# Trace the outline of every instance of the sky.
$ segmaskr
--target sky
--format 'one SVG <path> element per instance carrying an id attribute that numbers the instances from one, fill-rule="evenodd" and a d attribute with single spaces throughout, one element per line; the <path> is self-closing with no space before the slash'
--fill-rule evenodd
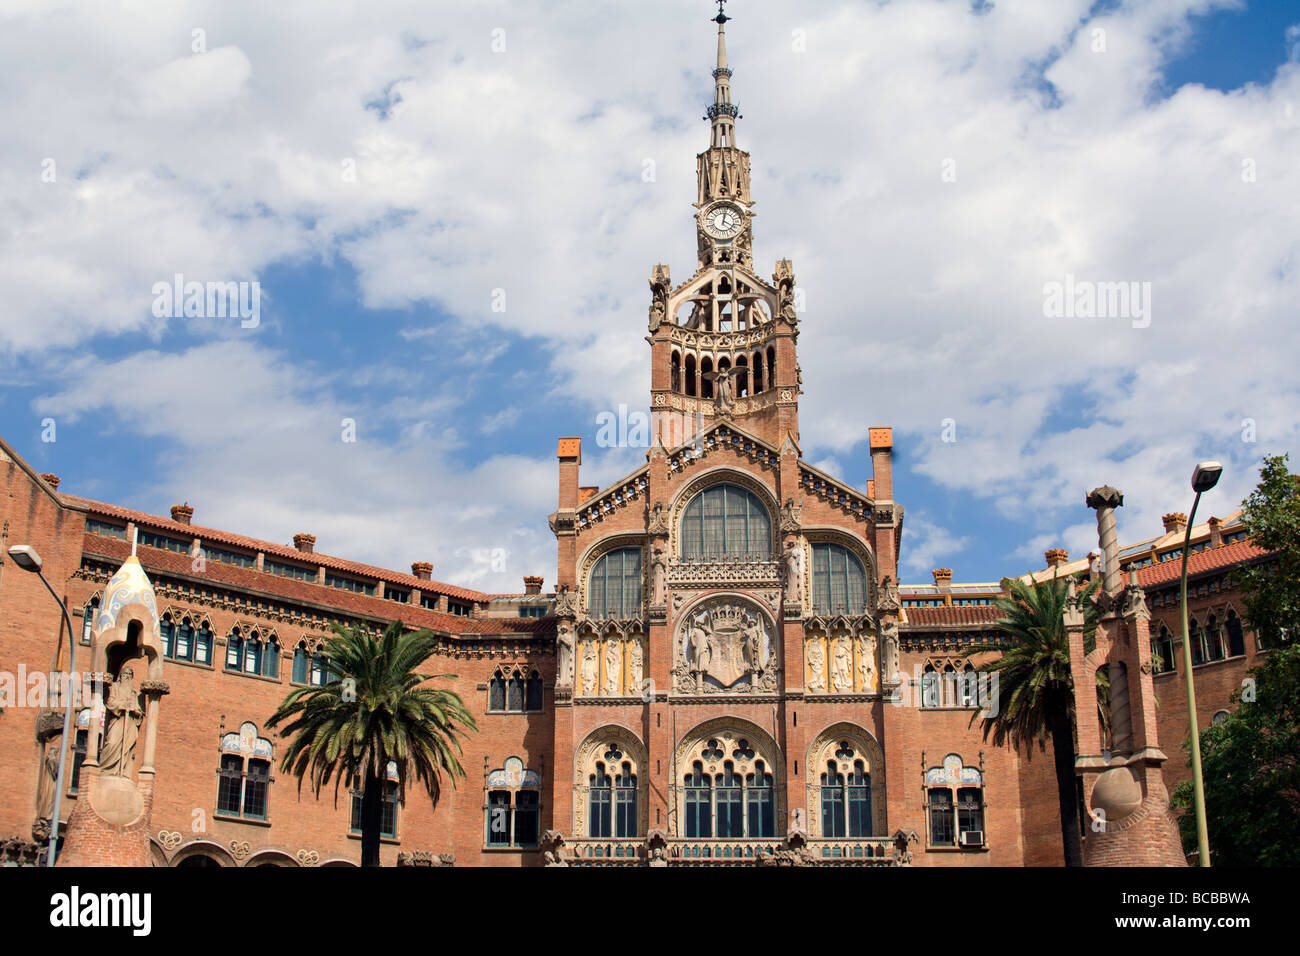
<path id="1" fill-rule="evenodd" d="M 160 514 L 187 500 L 197 523 L 285 543 L 298 531 L 316 534 L 318 551 L 398 569 L 432 560 L 436 579 L 491 591 L 520 591 L 524 574 L 555 578 L 556 437 L 584 436 L 581 483 L 602 486 L 639 467 L 646 449 L 597 447 L 598 415 L 647 408 L 650 350 L 644 339 L 650 267 L 664 261 L 678 283 L 695 271 L 694 157 L 708 145 L 716 8 L 705 0 L 605 4 L 498 2 L 0 2 L 0 434 L 39 471 L 60 474 L 62 491 Z M 867 427 L 893 426 L 895 499 L 905 507 L 900 580 L 923 584 L 934 567 L 953 567 L 955 581 L 989 581 L 1043 566 L 1044 549 L 1094 550 L 1097 530 L 1084 493 L 1103 483 L 1122 488 L 1121 542 L 1159 535 L 1161 513 L 1189 510 L 1194 462 L 1217 457 L 1226 469 L 1198 516 L 1228 515 L 1254 485 L 1262 456 L 1300 451 L 1297 309 L 1300 271 L 1300 5 L 1292 0 L 907 0 L 805 4 L 731 0 L 727 36 L 739 144 L 752 154 L 756 263 L 763 274 L 790 257 L 806 297 L 800 320 L 801 444 L 808 461 L 861 488 L 870 476 Z M 250 309 L 238 316 L 173 314 L 165 290 L 180 281 L 241 283 Z"/>

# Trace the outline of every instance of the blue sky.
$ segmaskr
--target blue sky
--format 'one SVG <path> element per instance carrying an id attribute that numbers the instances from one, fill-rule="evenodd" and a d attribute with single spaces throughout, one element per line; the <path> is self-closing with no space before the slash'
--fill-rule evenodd
<path id="1" fill-rule="evenodd" d="M 317 534 L 319 550 L 395 567 L 431 559 L 438 578 L 490 590 L 517 590 L 525 573 L 555 578 L 554 542 L 544 520 L 555 504 L 555 437 L 584 435 L 583 484 L 605 484 L 638 466 L 644 450 L 596 448 L 597 414 L 648 401 L 647 275 L 662 260 L 679 283 L 694 269 L 694 155 L 706 146 L 713 46 L 709 4 L 680 0 L 597 18 L 576 8 L 507 3 L 393 3 L 361 23 L 328 6 L 179 4 L 147 19 L 60 3 L 0 5 L 8 143 L 0 147 L 0 194 L 7 210 L 0 280 L 0 434 L 40 470 L 59 473 L 66 491 L 160 513 L 187 499 L 198 522 L 283 542 L 298 530 Z M 1296 343 L 1300 7 L 1291 2 L 967 3 L 822 4 L 814 13 L 760 0 L 733 4 L 729 40 L 740 144 L 753 153 L 759 271 L 789 256 L 808 295 L 799 344 L 805 384 L 800 426 L 807 459 L 861 487 L 870 476 L 866 427 L 895 427 L 895 496 L 906 508 L 902 580 L 927 581 L 929 567 L 952 566 L 959 580 L 991 580 L 1041 565 L 1045 547 L 1096 545 L 1083 492 L 1109 482 L 1129 494 L 1120 530 L 1127 540 L 1158 534 L 1163 511 L 1188 508 L 1187 478 L 1196 459 L 1218 456 L 1228 468 L 1205 513 L 1227 514 L 1250 487 L 1261 456 L 1296 448 Z M 154 282 L 188 279 L 260 282 L 260 323 L 152 315 Z M 1046 317 L 1043 285 L 1064 278 L 1151 283 L 1152 321 Z M 43 419 L 54 418 L 58 440 L 42 442 Z M 341 441 L 344 418 L 355 422 L 357 442 Z M 951 417 L 958 441 L 940 438 Z"/>

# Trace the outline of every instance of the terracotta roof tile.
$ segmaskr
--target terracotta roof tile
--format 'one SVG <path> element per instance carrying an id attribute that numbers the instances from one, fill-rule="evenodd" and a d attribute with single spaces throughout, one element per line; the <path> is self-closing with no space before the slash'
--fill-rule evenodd
<path id="1" fill-rule="evenodd" d="M 288 559 L 323 566 L 331 570 L 344 571 L 427 592 L 432 591 L 455 598 L 478 602 L 486 600 L 486 596 L 481 592 L 441 582 L 421 580 L 412 575 L 331 556 L 317 552 L 305 553 L 292 547 L 207 527 L 183 523 L 159 516 L 71 495 L 64 495 L 65 500 L 84 506 L 91 512 L 130 521 L 147 527 L 174 532 L 183 536 L 200 538 L 205 542 L 230 545 L 264 553 L 271 557 Z"/>
<path id="2" fill-rule="evenodd" d="M 508 618 L 470 618 L 434 611 L 418 606 L 403 604 L 323 585 L 208 561 L 201 575 L 194 573 L 190 556 L 139 545 L 138 555 L 147 572 L 169 573 L 190 578 L 202 577 L 215 585 L 290 602 L 299 602 L 327 608 L 346 616 L 385 621 L 400 620 L 408 624 L 454 634 L 503 635 L 542 632 L 554 625 L 546 619 Z M 129 542 L 88 533 L 84 540 L 84 553 L 114 563 L 123 562 L 130 552 Z"/>
<path id="3" fill-rule="evenodd" d="M 907 622 L 902 627 L 913 628 L 953 625 L 988 625 L 997 620 L 1001 614 L 996 606 L 967 606 L 953 607 L 915 607 L 906 609 Z"/>
<path id="4" fill-rule="evenodd" d="M 1207 549 L 1190 555 L 1188 559 L 1188 577 L 1222 568 L 1227 568 L 1262 556 L 1268 553 L 1246 539 L 1215 548 Z M 1181 557 L 1142 568 L 1137 570 L 1139 585 L 1146 588 L 1179 579 L 1181 574 Z"/>

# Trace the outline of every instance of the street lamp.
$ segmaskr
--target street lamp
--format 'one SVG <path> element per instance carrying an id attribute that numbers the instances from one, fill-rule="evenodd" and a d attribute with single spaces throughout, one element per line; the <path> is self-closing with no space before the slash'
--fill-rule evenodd
<path id="1" fill-rule="evenodd" d="M 8 555 L 20 569 L 37 574 L 60 608 L 67 628 L 70 647 L 69 678 L 65 686 L 65 714 L 52 810 L 51 829 L 47 859 L 47 867 L 55 865 L 68 742 L 71 726 L 73 699 L 71 675 L 76 674 L 76 641 L 70 618 L 66 608 L 42 573 L 42 560 L 33 547 L 26 545 L 19 545 L 8 548 Z"/>
<path id="2" fill-rule="evenodd" d="M 1192 670 L 1192 658 L 1188 632 L 1187 587 L 1190 534 L 1195 522 L 1195 516 L 1201 495 L 1216 485 L 1222 473 L 1222 465 L 1216 461 L 1201 462 L 1195 467 L 1191 482 L 1195 497 L 1185 532 L 1181 563 L 1180 591 L 1183 653 L 1186 691 L 1189 713 L 1189 729 L 1191 740 L 1191 757 L 1198 845 L 1198 866 L 1209 867 L 1210 862 L 1201 760 L 1201 755 Z"/>

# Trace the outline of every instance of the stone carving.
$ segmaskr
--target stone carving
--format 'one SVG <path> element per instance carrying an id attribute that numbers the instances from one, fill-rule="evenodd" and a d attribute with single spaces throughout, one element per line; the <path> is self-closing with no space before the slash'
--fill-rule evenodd
<path id="1" fill-rule="evenodd" d="M 59 766 L 59 749 L 57 743 L 52 741 L 45 744 L 37 792 L 37 807 L 36 820 L 37 824 L 44 823 L 43 831 L 46 837 L 53 810 L 53 800 L 57 785 L 57 778 Z M 33 836 L 39 841 L 41 836 Z"/>
<path id="2" fill-rule="evenodd" d="M 674 674 L 678 691 L 701 693 L 746 693 L 773 689 L 779 669 L 776 665 L 776 649 L 765 618 L 751 606 L 724 600 L 716 600 L 697 610 L 680 626 L 676 643 Z"/>
<path id="3" fill-rule="evenodd" d="M 656 535 L 665 535 L 669 534 L 669 529 L 668 516 L 663 506 L 662 502 L 656 502 L 650 514 L 647 529 L 649 534 Z"/>
<path id="4" fill-rule="evenodd" d="M 628 652 L 629 686 L 629 692 L 638 693 L 642 690 L 644 657 L 641 640 L 634 639 L 629 642 Z"/>
<path id="5" fill-rule="evenodd" d="M 877 610 L 883 612 L 897 611 L 901 609 L 898 588 L 891 576 L 886 575 L 881 583 L 878 597 Z"/>
<path id="6" fill-rule="evenodd" d="M 105 776 L 129 776 L 143 712 L 134 683 L 132 665 L 124 664 L 112 684 L 105 707 L 107 717 L 99 763 L 101 772 Z"/>
<path id="7" fill-rule="evenodd" d="M 835 691 L 853 691 L 852 652 L 848 637 L 842 634 L 834 642 L 832 674 L 832 686 Z"/>
<path id="8" fill-rule="evenodd" d="M 588 641 L 583 643 L 582 680 L 582 692 L 595 696 L 598 692 L 598 655 L 594 641 Z"/>
<path id="9" fill-rule="evenodd" d="M 565 851 L 566 839 L 560 831 L 553 830 L 544 831 L 541 842 L 544 851 L 543 858 L 545 867 L 565 867 L 569 866 Z"/>
<path id="10" fill-rule="evenodd" d="M 910 848 L 911 844 L 919 843 L 919 837 L 914 830 L 904 830 L 900 828 L 894 835 L 894 857 L 896 866 L 910 866 L 913 858 L 913 852 Z"/>
<path id="11" fill-rule="evenodd" d="M 621 667 L 621 643 L 616 640 L 610 640 L 606 642 L 605 655 L 605 679 L 604 688 L 605 694 L 615 696 L 620 693 Z"/>
<path id="12" fill-rule="evenodd" d="M 663 549 L 655 549 L 651 561 L 651 606 L 660 607 L 666 605 L 667 595 L 667 565 Z"/>
<path id="13" fill-rule="evenodd" d="M 882 629 L 882 677 L 885 682 L 891 684 L 896 683 L 898 678 L 899 643 L 897 623 L 889 622 Z"/>
<path id="14" fill-rule="evenodd" d="M 236 860 L 242 860 L 249 855 L 251 849 L 249 842 L 245 841 L 232 840 L 229 844 L 230 851 Z"/>
<path id="15" fill-rule="evenodd" d="M 807 656 L 809 670 L 808 681 L 808 691 L 822 691 L 826 690 L 825 673 L 825 653 L 820 639 L 814 639 L 808 643 Z"/>
<path id="16" fill-rule="evenodd" d="M 785 559 L 786 577 L 786 602 L 797 605 L 802 604 L 804 555 L 802 547 L 795 541 L 789 541 L 786 545 Z"/>
<path id="17" fill-rule="evenodd" d="M 576 595 L 567 584 L 562 584 L 557 590 L 555 601 L 555 615 L 559 618 L 573 618 L 577 616 L 578 601 Z"/>
<path id="18" fill-rule="evenodd" d="M 667 581 L 676 588 L 744 586 L 749 587 L 780 586 L 780 562 L 768 560 L 706 560 L 674 559 L 667 564 Z"/>
<path id="19" fill-rule="evenodd" d="M 296 854 L 296 858 L 299 862 L 301 866 L 307 867 L 316 866 L 319 862 L 320 857 L 318 851 L 312 850 L 300 849 Z"/>
<path id="20" fill-rule="evenodd" d="M 873 636 L 865 635 L 858 638 L 858 671 L 861 691 L 870 693 L 875 690 L 875 641 Z"/>
<path id="21" fill-rule="evenodd" d="M 562 621 L 557 628 L 557 652 L 558 658 L 556 683 L 558 687 L 572 687 L 574 676 L 575 639 L 572 625 L 566 621 Z"/>
<path id="22" fill-rule="evenodd" d="M 668 866 L 668 840 L 667 835 L 662 829 L 653 829 L 648 833 L 646 842 L 647 852 L 647 866 L 657 868 Z"/>
<path id="23" fill-rule="evenodd" d="M 656 332 L 664 320 L 665 314 L 665 306 L 662 298 L 656 297 L 652 303 L 649 309 L 648 327 L 650 332 Z"/>
<path id="24" fill-rule="evenodd" d="M 168 852 L 175 850 L 181 844 L 183 837 L 179 831 L 172 831 L 164 830 L 159 832 L 158 837 L 159 844 Z"/>
<path id="25" fill-rule="evenodd" d="M 788 498 L 781 510 L 780 531 L 787 533 L 798 533 L 801 528 L 801 506 L 795 504 L 793 498 Z"/>

